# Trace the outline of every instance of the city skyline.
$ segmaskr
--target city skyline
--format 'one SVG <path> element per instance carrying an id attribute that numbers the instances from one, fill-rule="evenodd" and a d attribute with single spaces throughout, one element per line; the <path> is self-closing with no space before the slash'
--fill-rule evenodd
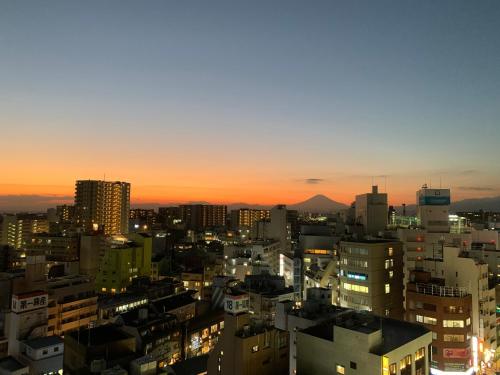
<path id="1" fill-rule="evenodd" d="M 9 157 L 0 184 L 0 202 L 55 200 L 73 200 L 75 179 L 125 180 L 132 183 L 132 204 L 202 201 L 217 203 L 245 202 L 251 204 L 296 203 L 319 193 L 348 205 L 356 195 L 370 190 L 372 179 L 388 193 L 390 204 L 414 203 L 416 189 L 425 184 L 452 188 L 452 199 L 500 196 L 500 167 L 497 162 L 500 108 L 500 48 L 497 41 L 498 2 L 443 1 L 406 4 L 395 2 L 361 3 L 319 2 L 310 7 L 295 1 L 242 4 L 226 1 L 203 3 L 152 2 L 145 6 L 127 1 L 27 4 L 7 0 L 0 5 L 0 43 L 5 56 L 0 63 L 0 126 L 3 130 L 2 147 Z"/>

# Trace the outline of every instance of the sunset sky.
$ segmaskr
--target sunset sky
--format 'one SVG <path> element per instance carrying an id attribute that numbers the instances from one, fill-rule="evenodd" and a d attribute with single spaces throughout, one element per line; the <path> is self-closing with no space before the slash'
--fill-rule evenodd
<path id="1" fill-rule="evenodd" d="M 204 201 L 214 202 L 295 203 L 318 193 L 348 204 L 356 194 L 369 191 L 372 180 L 389 193 L 390 204 L 415 203 L 415 191 L 424 183 L 451 188 L 453 199 L 500 195 L 500 2 L 495 0 L 471 1 L 246 1 L 33 1 L 5 0 L 0 2 L 0 141 L 1 150 L 0 209 L 20 203 L 38 205 L 72 200 L 75 179 L 105 179 L 131 181 L 133 203 Z"/>

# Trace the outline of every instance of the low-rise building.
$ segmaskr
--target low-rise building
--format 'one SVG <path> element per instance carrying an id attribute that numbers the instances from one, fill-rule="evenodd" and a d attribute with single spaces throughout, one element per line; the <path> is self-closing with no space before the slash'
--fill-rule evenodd
<path id="1" fill-rule="evenodd" d="M 409 375 L 424 375 L 429 373 L 429 349 L 432 339 L 432 333 L 424 327 L 415 324 L 384 317 L 379 317 L 367 312 L 358 312 L 352 311 L 327 322 L 301 330 L 297 331 L 297 374 L 306 375 L 327 374 L 331 373 L 339 375 L 360 374 Z"/>

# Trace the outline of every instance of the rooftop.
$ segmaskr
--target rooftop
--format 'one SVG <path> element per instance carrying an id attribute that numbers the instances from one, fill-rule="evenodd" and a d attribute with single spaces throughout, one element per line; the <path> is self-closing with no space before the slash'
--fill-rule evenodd
<path id="1" fill-rule="evenodd" d="M 27 367 L 15 359 L 14 357 L 9 356 L 4 358 L 0 359 L 0 369 L 3 369 L 8 371 L 11 372 L 17 371 Z"/>
<path id="2" fill-rule="evenodd" d="M 177 363 L 171 366 L 172 370 L 173 370 L 175 375 L 193 375 L 206 373 L 208 364 L 208 354 L 207 354 L 185 360 Z"/>
<path id="3" fill-rule="evenodd" d="M 105 325 L 94 328 L 88 329 L 82 329 L 78 331 L 74 331 L 67 334 L 82 345 L 88 346 L 97 345 L 95 344 L 103 345 L 117 341 L 126 339 L 133 338 L 133 336 L 120 330 L 117 326 L 111 325 Z"/>
<path id="4" fill-rule="evenodd" d="M 389 318 L 376 316 L 369 313 L 352 311 L 350 314 L 343 315 L 341 319 L 337 318 L 333 319 L 321 324 L 304 329 L 302 332 L 306 334 L 330 341 L 334 342 L 334 326 L 340 327 L 365 334 L 370 334 L 382 330 L 382 335 L 383 339 L 380 344 L 372 348 L 370 352 L 377 355 L 383 355 L 424 335 L 430 331 L 426 328 L 417 324 L 397 320 Z"/>
<path id="5" fill-rule="evenodd" d="M 31 339 L 23 342 L 27 346 L 28 346 L 33 349 L 39 349 L 47 347 L 55 346 L 56 345 L 62 344 L 65 342 L 64 341 L 61 337 L 57 336 L 49 336 L 45 337 L 42 337 Z"/>

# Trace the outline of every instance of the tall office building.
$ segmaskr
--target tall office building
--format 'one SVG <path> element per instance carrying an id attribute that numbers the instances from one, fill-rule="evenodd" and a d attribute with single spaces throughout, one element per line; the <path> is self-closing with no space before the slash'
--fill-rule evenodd
<path id="1" fill-rule="evenodd" d="M 421 227 L 427 230 L 427 232 L 437 232 L 444 233 L 449 232 L 450 227 L 449 224 L 450 189 L 434 189 L 428 188 L 425 184 L 417 193 L 417 215 L 420 220 Z"/>
<path id="2" fill-rule="evenodd" d="M 340 302 L 341 306 L 360 310 L 367 310 L 377 314 L 399 319 L 403 319 L 403 258 L 402 245 L 399 241 L 381 240 L 367 240 L 355 242 L 340 242 L 339 263 Z"/>
<path id="3" fill-rule="evenodd" d="M 115 181 L 85 180 L 79 180 L 76 182 L 75 203 L 75 211 L 77 224 L 83 227 L 85 231 L 89 231 L 102 229 L 105 234 L 124 234 L 128 233 L 128 228 L 130 205 L 130 184 L 126 182 Z"/>
<path id="4" fill-rule="evenodd" d="M 378 186 L 372 186 L 372 192 L 356 196 L 355 216 L 358 223 L 363 225 L 364 233 L 368 235 L 377 236 L 380 232 L 385 230 L 388 222 L 388 202 L 387 193 L 378 193 Z"/>

